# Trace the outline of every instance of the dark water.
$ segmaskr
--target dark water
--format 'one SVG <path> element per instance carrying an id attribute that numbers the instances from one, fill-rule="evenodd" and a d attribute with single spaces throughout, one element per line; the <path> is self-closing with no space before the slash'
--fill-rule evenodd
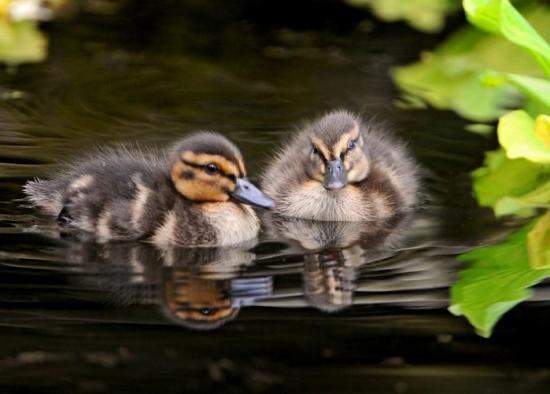
<path id="1" fill-rule="evenodd" d="M 471 196 L 468 172 L 480 165 L 484 151 L 494 147 L 494 140 L 463 132 L 464 121 L 446 112 L 396 109 L 397 94 L 387 73 L 393 66 L 413 61 L 420 50 L 433 46 L 442 37 L 425 37 L 398 25 L 372 25 L 368 30 L 355 27 L 365 14 L 331 2 L 313 2 L 294 9 L 293 4 L 193 2 L 178 6 L 169 1 L 130 5 L 114 15 L 79 14 L 78 18 L 49 25 L 50 56 L 47 62 L 0 74 L 0 92 L 4 98 L 0 110 L 0 391 L 5 392 L 243 392 L 347 392 L 446 393 L 549 392 L 550 376 L 547 359 L 550 316 L 544 282 L 535 289 L 535 297 L 506 314 L 489 340 L 478 337 L 466 320 L 449 314 L 449 289 L 462 265 L 454 256 L 475 246 L 496 243 L 517 226 L 513 223 L 497 223 L 490 212 L 479 208 Z M 260 240 L 240 247 L 217 250 L 186 250 L 138 244 L 95 245 L 60 236 L 58 228 L 40 217 L 22 200 L 21 187 L 25 180 L 51 172 L 55 162 L 71 159 L 97 145 L 131 141 L 159 146 L 199 128 L 221 131 L 241 147 L 253 179 L 276 145 L 303 119 L 336 107 L 375 113 L 391 121 L 429 173 L 425 185 L 431 200 L 417 217 L 368 229 L 355 224 L 324 224 L 268 217 Z M 313 6 L 317 18 L 307 13 Z"/>

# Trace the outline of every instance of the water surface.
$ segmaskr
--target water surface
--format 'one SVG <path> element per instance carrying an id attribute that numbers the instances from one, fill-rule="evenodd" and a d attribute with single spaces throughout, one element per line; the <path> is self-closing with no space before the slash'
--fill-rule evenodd
<path id="1" fill-rule="evenodd" d="M 449 314 L 449 290 L 463 264 L 455 256 L 476 246 L 497 243 L 520 224 L 495 221 L 490 211 L 478 208 L 472 197 L 468 173 L 482 163 L 483 151 L 494 147 L 494 140 L 462 131 L 466 123 L 452 114 L 429 110 L 400 110 L 394 105 L 398 96 L 387 73 L 393 66 L 414 60 L 420 50 L 432 47 L 439 38 L 419 35 L 400 25 L 372 25 L 370 29 L 355 28 L 363 15 L 332 3 L 315 3 L 321 15 L 339 14 L 338 22 L 309 21 L 303 8 L 295 16 L 276 12 L 272 5 L 183 5 L 160 2 L 157 7 L 128 6 L 113 17 L 81 13 L 78 18 L 49 25 L 51 55 L 45 63 L 20 67 L 17 72 L 0 74 L 0 89 L 5 99 L 0 107 L 0 337 L 0 386 L 3 392 L 152 392 L 225 391 L 238 392 L 292 391 L 327 392 L 546 392 L 550 378 L 546 356 L 550 293 L 543 282 L 535 290 L 533 298 L 503 317 L 491 339 L 480 338 L 464 319 Z M 407 141 L 426 171 L 425 188 L 431 197 L 419 214 L 404 221 L 377 226 L 343 223 L 319 223 L 266 216 L 261 239 L 235 248 L 190 250 L 158 247 L 141 243 L 99 245 L 74 239 L 40 216 L 22 198 L 21 187 L 26 180 L 54 171 L 56 162 L 77 158 L 94 146 L 128 141 L 160 147 L 197 129 L 218 130 L 240 145 L 253 180 L 273 150 L 302 120 L 336 107 L 380 115 Z"/>

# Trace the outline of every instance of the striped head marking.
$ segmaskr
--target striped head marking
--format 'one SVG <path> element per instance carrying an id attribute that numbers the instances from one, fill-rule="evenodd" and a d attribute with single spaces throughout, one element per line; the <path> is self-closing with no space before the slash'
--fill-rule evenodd
<path id="1" fill-rule="evenodd" d="M 237 147 L 224 137 L 216 133 L 204 132 L 188 137 L 175 146 L 172 155 L 171 179 L 177 190 L 188 199 L 199 202 L 223 202 L 233 199 L 241 202 L 268 208 L 271 202 L 268 197 L 264 195 L 246 179 L 246 173 L 242 156 Z"/>
<path id="2" fill-rule="evenodd" d="M 335 191 L 344 187 L 349 183 L 359 182 L 367 176 L 369 171 L 369 165 L 364 146 L 364 141 L 360 131 L 361 125 L 360 120 L 345 111 L 336 111 L 328 114 L 314 122 L 310 127 L 309 140 L 309 158 L 306 165 L 306 171 L 309 178 L 322 182 L 327 190 Z"/>

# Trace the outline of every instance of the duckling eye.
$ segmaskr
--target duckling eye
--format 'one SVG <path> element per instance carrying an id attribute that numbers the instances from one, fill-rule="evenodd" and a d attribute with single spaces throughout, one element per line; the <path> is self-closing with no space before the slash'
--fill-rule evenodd
<path id="1" fill-rule="evenodd" d="M 349 141 L 347 149 L 349 150 L 353 150 L 356 146 L 357 142 L 356 140 L 353 140 Z"/>
<path id="2" fill-rule="evenodd" d="M 212 175 L 219 173 L 220 170 L 219 169 L 216 165 L 212 163 L 207 163 L 209 164 L 204 165 L 204 171 L 209 174 Z"/>
<path id="3" fill-rule="evenodd" d="M 316 155 L 319 154 L 319 150 L 314 146 L 312 146 L 312 153 Z"/>

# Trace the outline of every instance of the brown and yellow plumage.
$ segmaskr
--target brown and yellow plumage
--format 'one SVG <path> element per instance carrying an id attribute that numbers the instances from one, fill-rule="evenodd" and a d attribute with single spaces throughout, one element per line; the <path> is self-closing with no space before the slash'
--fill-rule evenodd
<path id="1" fill-rule="evenodd" d="M 95 235 L 99 241 L 148 239 L 154 242 L 187 246 L 218 246 L 239 243 L 255 237 L 259 229 L 258 219 L 252 209 L 245 203 L 269 208 L 272 202 L 250 183 L 246 179 L 242 156 L 236 146 L 217 133 L 202 132 L 187 137 L 177 143 L 167 152 L 144 152 L 135 148 L 124 148 L 112 149 L 91 155 L 83 160 L 68 165 L 50 180 L 29 181 L 23 188 L 30 201 L 47 213 L 56 217 L 60 223 Z"/>

